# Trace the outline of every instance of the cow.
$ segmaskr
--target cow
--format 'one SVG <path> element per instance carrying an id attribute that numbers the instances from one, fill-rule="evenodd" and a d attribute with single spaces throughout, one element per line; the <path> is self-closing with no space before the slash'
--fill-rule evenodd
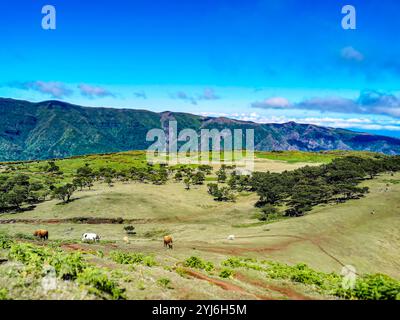
<path id="1" fill-rule="evenodd" d="M 172 236 L 168 235 L 169 236 L 164 236 L 164 247 L 168 247 L 169 249 L 173 249 L 173 244 L 172 246 L 173 241 Z"/>
<path id="2" fill-rule="evenodd" d="M 235 238 L 235 236 L 233 235 L 229 235 L 227 239 L 230 240 L 234 240 Z"/>
<path id="3" fill-rule="evenodd" d="M 100 236 L 94 233 L 84 233 L 82 236 L 82 242 L 96 242 L 100 240 Z"/>
<path id="4" fill-rule="evenodd" d="M 47 240 L 49 235 L 49 232 L 47 230 L 39 229 L 34 232 L 34 236 L 39 238 L 42 239 Z"/>

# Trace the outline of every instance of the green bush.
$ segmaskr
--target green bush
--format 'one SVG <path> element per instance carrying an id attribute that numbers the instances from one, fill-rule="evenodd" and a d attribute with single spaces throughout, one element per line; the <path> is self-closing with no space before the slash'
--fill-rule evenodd
<path id="1" fill-rule="evenodd" d="M 11 246 L 13 242 L 11 238 L 7 234 L 1 233 L 0 234 L 0 249 L 9 249 Z"/>
<path id="2" fill-rule="evenodd" d="M 119 300 L 126 299 L 125 294 L 125 288 L 120 288 L 116 282 L 108 278 L 107 274 L 101 270 L 97 268 L 90 267 L 82 271 L 78 276 L 77 281 L 82 284 L 93 287 L 89 289 L 89 293 L 90 292 L 104 298 L 104 293 L 111 295 L 112 299 Z"/>
<path id="3" fill-rule="evenodd" d="M 84 262 L 81 253 L 77 252 L 66 254 L 63 252 L 58 252 L 52 256 L 48 261 L 50 265 L 54 267 L 58 276 L 65 280 L 73 280 L 77 278 L 77 276 L 87 268 L 88 264 Z"/>
<path id="4" fill-rule="evenodd" d="M 9 300 L 8 294 L 8 290 L 5 288 L 1 288 L 0 291 L 0 300 Z"/>
<path id="5" fill-rule="evenodd" d="M 198 257 L 194 256 L 189 257 L 184 263 L 184 266 L 193 268 L 200 269 L 204 270 L 208 272 L 212 271 L 214 269 L 214 265 L 210 262 L 207 262 Z"/>
<path id="6" fill-rule="evenodd" d="M 116 262 L 120 264 L 142 264 L 150 267 L 156 265 L 156 263 L 153 256 L 145 256 L 144 254 L 140 253 L 128 253 L 120 251 L 114 251 L 110 253 L 110 255 L 111 259 Z"/>
<path id="7" fill-rule="evenodd" d="M 33 235 L 19 232 L 15 234 L 15 238 L 19 239 L 28 240 L 34 240 L 36 239 Z"/>
<path id="8" fill-rule="evenodd" d="M 374 274 L 360 277 L 356 280 L 355 287 L 352 289 L 345 290 L 340 287 L 337 291 L 337 295 L 341 296 L 348 299 L 376 300 L 400 300 L 400 282 L 393 279 L 385 275 L 381 274 Z"/>
<path id="9" fill-rule="evenodd" d="M 172 288 L 171 284 L 170 286 L 171 280 L 167 278 L 161 278 L 157 280 L 157 284 L 165 288 L 172 289 Z"/>
<path id="10" fill-rule="evenodd" d="M 145 256 L 143 259 L 143 264 L 146 266 L 151 267 L 156 265 L 157 264 L 153 256 Z"/>
<path id="11" fill-rule="evenodd" d="M 221 263 L 224 267 L 225 266 L 233 268 L 243 267 L 244 265 L 240 258 L 235 257 L 231 257 Z"/>
<path id="12" fill-rule="evenodd" d="M 381 274 L 367 275 L 359 277 L 356 281 L 354 289 L 344 289 L 342 286 L 342 277 L 334 273 L 326 273 L 315 271 L 303 263 L 292 266 L 283 263 L 264 261 L 258 261 L 254 259 L 236 257 L 232 257 L 220 263 L 225 267 L 234 268 L 242 267 L 255 270 L 264 271 L 267 277 L 274 279 L 286 279 L 295 282 L 313 286 L 318 290 L 324 293 L 334 295 L 348 299 L 373 300 L 400 300 L 400 282 L 385 275 Z"/>
<path id="13" fill-rule="evenodd" d="M 231 269 L 225 268 L 220 271 L 219 277 L 224 278 L 229 278 L 233 277 L 234 273 L 235 272 Z"/>
<path id="14" fill-rule="evenodd" d="M 262 265 L 256 260 L 251 258 L 247 258 L 231 257 L 221 263 L 222 266 L 224 266 L 232 268 L 245 267 L 243 268 L 251 269 L 259 271 L 266 271 L 267 269 L 266 267 Z"/>
<path id="15" fill-rule="evenodd" d="M 48 264 L 54 267 L 57 275 L 65 280 L 72 280 L 76 279 L 77 275 L 84 270 L 87 266 L 83 259 L 81 254 L 76 252 L 74 253 L 66 253 L 60 250 L 50 250 L 47 248 L 38 247 L 30 244 L 22 243 L 12 244 L 9 253 L 9 258 L 19 261 L 28 266 L 28 270 L 34 272 L 38 272 L 42 270 L 44 264 Z"/>
<path id="16" fill-rule="evenodd" d="M 52 254 L 48 249 L 39 247 L 24 243 L 16 243 L 11 245 L 8 255 L 10 259 L 13 259 L 19 261 L 29 267 L 33 271 L 37 271 L 41 270 L 43 265 L 45 261 L 51 258 Z"/>

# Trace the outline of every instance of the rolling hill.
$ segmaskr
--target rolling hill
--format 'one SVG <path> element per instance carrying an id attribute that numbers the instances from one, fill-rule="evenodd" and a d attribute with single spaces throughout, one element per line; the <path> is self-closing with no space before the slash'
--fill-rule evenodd
<path id="1" fill-rule="evenodd" d="M 106 108 L 84 107 L 59 101 L 47 101 L 36 103 L 14 99 L 0 98 L 0 161 L 7 161 L 58 158 L 87 154 L 116 152 L 121 151 L 146 149 L 151 143 L 146 141 L 146 133 L 152 128 L 165 128 L 169 120 L 177 120 L 179 129 L 190 128 L 198 132 L 202 129 L 254 129 L 255 137 L 255 149 L 260 151 L 277 150 L 289 150 L 318 151 L 342 149 L 347 150 L 360 150 L 396 154 L 400 154 L 400 139 L 364 133 L 360 133 L 342 129 L 330 128 L 292 122 L 281 124 L 262 124 L 223 118 L 205 117 L 186 113 L 166 112 L 158 113 L 142 110 Z"/>

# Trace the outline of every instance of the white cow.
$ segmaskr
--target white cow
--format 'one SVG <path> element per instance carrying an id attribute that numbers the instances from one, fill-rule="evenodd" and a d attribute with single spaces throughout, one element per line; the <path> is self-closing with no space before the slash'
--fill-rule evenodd
<path id="1" fill-rule="evenodd" d="M 94 233 L 84 233 L 82 236 L 82 242 L 96 242 L 100 240 L 100 236 Z"/>
<path id="2" fill-rule="evenodd" d="M 233 235 L 229 235 L 227 239 L 230 240 L 234 240 L 235 238 L 235 236 Z"/>

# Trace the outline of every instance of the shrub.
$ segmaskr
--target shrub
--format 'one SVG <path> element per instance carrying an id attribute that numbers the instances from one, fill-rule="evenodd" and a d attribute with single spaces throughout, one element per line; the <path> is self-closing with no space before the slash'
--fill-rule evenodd
<path id="1" fill-rule="evenodd" d="M 279 211 L 277 208 L 270 204 L 266 204 L 261 208 L 261 212 L 259 217 L 257 218 L 261 221 L 265 221 L 273 219 L 278 217 L 279 215 Z"/>
<path id="2" fill-rule="evenodd" d="M 51 254 L 49 250 L 45 248 L 36 247 L 30 244 L 21 243 L 17 243 L 11 245 L 8 256 L 12 259 L 19 261 L 29 267 L 32 271 L 36 271 L 41 270 L 43 265 L 44 261 L 50 258 Z"/>
<path id="3" fill-rule="evenodd" d="M 236 198 L 236 197 L 233 191 L 228 187 L 223 187 L 219 188 L 218 185 L 219 184 L 211 183 L 207 185 L 208 189 L 208 193 L 213 196 L 215 201 L 230 201 L 234 202 Z"/>
<path id="4" fill-rule="evenodd" d="M 187 259 L 184 263 L 184 266 L 193 268 L 200 269 L 204 270 L 208 272 L 212 271 L 214 269 L 214 265 L 210 262 L 207 262 L 195 256 L 191 256 L 191 257 Z"/>
<path id="5" fill-rule="evenodd" d="M 114 251 L 110 253 L 110 258 L 111 256 L 112 260 L 120 264 L 141 264 L 145 265 L 149 267 L 156 265 L 156 263 L 153 256 L 145 256 L 144 254 L 140 253 L 128 253 L 120 251 Z"/>
<path id="6" fill-rule="evenodd" d="M 157 280 L 157 284 L 165 288 L 172 289 L 174 288 L 171 286 L 170 285 L 171 282 L 170 279 L 166 278 L 161 278 Z"/>
<path id="7" fill-rule="evenodd" d="M 376 300 L 400 300 L 400 282 L 387 276 L 382 274 L 367 275 L 357 278 L 354 289 L 344 289 L 342 286 L 342 277 L 334 273 L 326 273 L 315 271 L 303 263 L 292 266 L 283 263 L 263 261 L 260 262 L 254 259 L 232 257 L 220 263 L 224 266 L 232 268 L 244 267 L 246 268 L 264 271 L 269 278 L 276 279 L 286 279 L 295 282 L 314 286 L 317 290 L 344 298 L 349 299 Z"/>
<path id="8" fill-rule="evenodd" d="M 400 300 L 400 282 L 393 279 L 385 275 L 381 274 L 375 274 L 358 278 L 354 288 L 346 290 L 339 288 L 336 293 L 340 296 L 350 299 L 377 300 Z"/>
<path id="9" fill-rule="evenodd" d="M 33 235 L 19 232 L 15 234 L 15 238 L 19 239 L 28 240 L 35 240 L 35 237 Z"/>
<path id="10" fill-rule="evenodd" d="M 120 251 L 114 251 L 110 253 L 110 257 L 116 262 L 120 264 L 132 264 L 141 263 L 143 260 L 144 255 L 140 253 L 127 253 Z"/>
<path id="11" fill-rule="evenodd" d="M 56 272 L 62 279 L 67 280 L 75 280 L 80 273 L 83 272 L 88 265 L 84 262 L 81 253 L 77 252 L 66 254 L 63 252 L 58 252 L 52 256 L 49 260 L 49 264 L 55 268 Z"/>
<path id="12" fill-rule="evenodd" d="M 13 242 L 11 238 L 6 234 L 2 233 L 0 233 L 0 249 L 9 249 L 11 246 Z"/>
<path id="13" fill-rule="evenodd" d="M 219 277 L 224 278 L 230 278 L 234 275 L 234 271 L 231 269 L 225 268 L 220 271 Z"/>
<path id="14" fill-rule="evenodd" d="M 120 288 L 116 282 L 108 278 L 104 271 L 97 268 L 89 267 L 82 272 L 78 276 L 77 282 L 86 285 L 93 287 L 88 291 L 99 296 L 103 297 L 104 293 L 111 295 L 112 298 L 116 300 L 126 299 L 125 294 L 125 288 Z"/>
<path id="15" fill-rule="evenodd" d="M 135 228 L 135 227 L 131 225 L 128 225 L 124 226 L 124 228 L 125 232 L 129 235 L 136 234 L 135 230 L 134 232 Z"/>
<path id="16" fill-rule="evenodd" d="M 284 279 L 288 279 L 294 282 L 302 283 L 308 285 L 313 285 L 320 289 L 325 290 L 332 291 L 341 284 L 341 278 L 339 275 L 332 273 L 329 274 L 321 272 L 316 271 L 310 268 L 305 264 L 299 264 L 292 266 L 280 263 L 273 262 L 269 262 L 267 272 L 268 276 L 272 278 Z"/>
<path id="17" fill-rule="evenodd" d="M 236 268 L 244 266 L 244 265 L 240 258 L 232 257 L 231 257 L 221 263 L 224 267 L 225 266 L 233 268 Z"/>
<path id="18" fill-rule="evenodd" d="M 146 266 L 151 267 L 156 265 L 156 261 L 155 261 L 153 256 L 145 256 L 143 259 L 143 264 Z"/>
<path id="19" fill-rule="evenodd" d="M 266 271 L 267 269 L 266 267 L 259 264 L 256 259 L 246 258 L 232 257 L 220 263 L 224 266 L 232 268 L 245 267 L 243 268 L 251 269 L 259 271 Z"/>
<path id="20" fill-rule="evenodd" d="M 5 288 L 1 288 L 0 291 L 0 300 L 9 300 L 8 294 L 8 290 Z"/>
<path id="21" fill-rule="evenodd" d="M 11 246 L 9 253 L 9 257 L 19 261 L 28 266 L 29 270 L 33 272 L 37 272 L 41 270 L 44 264 L 48 264 L 54 267 L 57 275 L 65 280 L 72 280 L 76 279 L 77 275 L 84 270 L 87 266 L 79 252 L 72 253 L 66 253 L 60 250 L 52 251 L 47 248 L 43 248 L 24 243 L 18 243 Z"/>

